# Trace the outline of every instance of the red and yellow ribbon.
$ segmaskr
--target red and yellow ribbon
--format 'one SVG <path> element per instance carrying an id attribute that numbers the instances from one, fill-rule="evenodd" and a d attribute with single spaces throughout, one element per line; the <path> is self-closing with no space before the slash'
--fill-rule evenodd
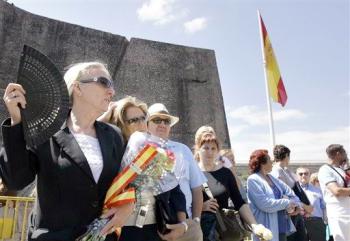
<path id="1" fill-rule="evenodd" d="M 107 192 L 104 203 L 104 211 L 113 207 L 117 207 L 126 204 L 130 203 L 134 203 L 136 198 L 135 193 L 135 189 L 131 187 L 126 189 L 125 189 L 130 183 L 136 179 L 137 175 L 141 173 L 148 165 L 158 153 L 156 147 L 150 145 L 146 145 L 129 165 L 123 169 L 123 171 L 116 176 Z M 116 232 L 119 237 L 121 230 L 119 227 Z"/>

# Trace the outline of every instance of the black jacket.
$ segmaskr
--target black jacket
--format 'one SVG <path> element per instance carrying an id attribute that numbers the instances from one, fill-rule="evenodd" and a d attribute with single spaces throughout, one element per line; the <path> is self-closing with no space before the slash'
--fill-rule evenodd
<path id="1" fill-rule="evenodd" d="M 96 134 L 99 141 L 103 158 L 103 169 L 97 185 L 95 182 L 89 165 L 84 155 L 74 137 L 66 126 L 59 131 L 45 143 L 33 149 L 27 149 L 24 139 L 22 125 L 20 124 L 11 127 L 9 118 L 2 124 L 3 146 L 0 156 L 0 172 L 4 181 L 8 188 L 18 190 L 23 188 L 33 181 L 37 175 L 37 202 L 29 223 L 29 240 L 31 240 L 32 233 L 37 234 L 36 229 L 48 229 L 49 232 L 34 240 L 73 240 L 83 232 L 86 226 L 101 214 L 105 195 L 113 179 L 117 175 L 124 150 L 123 140 L 117 128 L 101 122 L 95 121 Z M 117 240 L 114 235 L 106 240 Z"/>

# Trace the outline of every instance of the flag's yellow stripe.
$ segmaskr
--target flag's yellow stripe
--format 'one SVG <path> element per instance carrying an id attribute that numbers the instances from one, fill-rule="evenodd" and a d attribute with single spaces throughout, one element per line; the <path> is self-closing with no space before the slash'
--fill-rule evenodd
<path id="1" fill-rule="evenodd" d="M 265 43 L 265 48 L 264 48 L 266 64 L 266 68 L 268 83 L 270 95 L 275 102 L 278 102 L 278 84 L 280 80 L 281 77 L 278 64 L 269 38 L 270 37 L 266 36 Z"/>
<path id="2" fill-rule="evenodd" d="M 129 190 L 131 191 L 124 192 L 111 199 L 110 202 L 111 204 L 118 201 L 126 199 L 135 199 L 135 190 Z"/>

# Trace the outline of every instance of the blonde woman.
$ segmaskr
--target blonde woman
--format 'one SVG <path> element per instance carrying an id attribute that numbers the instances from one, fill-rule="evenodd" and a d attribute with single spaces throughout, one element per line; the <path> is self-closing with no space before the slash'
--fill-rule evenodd
<path id="1" fill-rule="evenodd" d="M 135 97 L 128 96 L 120 100 L 111 104 L 108 111 L 99 119 L 115 125 L 121 129 L 124 138 L 129 144 L 134 143 L 143 138 L 140 132 L 147 132 L 147 124 L 146 122 L 148 118 L 147 105 L 143 102 Z M 161 241 L 162 239 L 158 233 L 155 214 L 155 198 L 150 189 L 144 186 L 141 196 L 136 202 L 136 207 L 123 228 L 119 241 Z M 168 191 L 158 195 L 157 197 L 165 202 L 170 209 L 174 210 L 174 215 L 182 216 L 186 216 L 185 212 L 186 208 L 185 198 L 178 185 L 169 191 Z M 184 231 L 184 226 L 175 224 L 169 234 L 165 236 L 164 240 L 169 240 L 176 239 L 182 235 Z M 141 208 L 145 213 L 144 218 L 142 223 L 140 223 L 140 213 Z"/>
<path id="2" fill-rule="evenodd" d="M 216 160 L 217 164 L 227 168 L 231 170 L 233 175 L 234 175 L 236 181 L 242 197 L 246 202 L 247 200 L 247 195 L 245 189 L 237 175 L 235 162 L 234 155 L 231 149 L 222 149 L 219 153 Z M 208 125 L 203 125 L 205 126 L 201 126 L 196 132 L 195 137 L 194 153 L 194 156 L 197 161 L 199 160 L 199 156 L 200 142 L 204 137 L 211 136 L 216 136 L 216 134 L 214 128 Z M 231 201 L 230 203 L 230 207 L 232 205 Z"/>
<path id="3" fill-rule="evenodd" d="M 210 135 L 216 136 L 216 134 L 214 128 L 208 125 L 203 125 L 205 126 L 201 126 L 196 132 L 195 137 L 195 144 L 193 148 L 195 158 L 198 162 L 199 159 L 198 152 L 201 139 L 207 136 L 212 136 Z M 227 168 L 231 169 L 233 173 L 236 171 L 233 169 L 233 165 L 229 159 L 229 158 L 226 157 L 222 155 L 218 155 L 216 162 L 218 162 L 218 164 L 222 165 Z M 234 154 L 231 151 L 232 155 Z"/>
<path id="4" fill-rule="evenodd" d="M 318 178 L 318 174 L 316 171 L 314 174 L 313 172 L 310 176 L 310 183 L 316 187 L 320 188 L 320 184 Z"/>
<path id="5" fill-rule="evenodd" d="M 199 152 L 199 166 L 204 173 L 208 180 L 208 185 L 215 199 L 210 199 L 204 192 L 204 202 L 202 211 L 201 223 L 203 235 L 205 241 L 215 241 L 215 227 L 216 223 L 215 212 L 219 209 L 228 208 L 228 200 L 230 197 L 234 204 L 234 209 L 238 211 L 245 222 L 246 222 L 250 225 L 255 226 L 256 222 L 254 217 L 249 207 L 242 198 L 241 196 L 233 174 L 229 169 L 217 164 L 215 161 L 219 153 L 219 143 L 214 135 L 207 135 L 200 140 L 198 154 Z"/>
<path id="6" fill-rule="evenodd" d="M 195 137 L 195 141 L 194 150 L 199 149 L 199 145 L 202 138 L 204 136 L 208 134 L 216 135 L 214 128 L 208 125 L 204 125 L 204 126 L 199 127 L 196 132 Z"/>
<path id="7" fill-rule="evenodd" d="M 135 97 L 128 96 L 116 102 L 112 102 L 109 107 L 108 111 L 101 116 L 99 120 L 113 124 L 117 126 L 121 129 L 125 142 L 127 142 L 131 135 L 136 131 L 144 132 L 147 131 L 147 104 L 141 101 Z"/>

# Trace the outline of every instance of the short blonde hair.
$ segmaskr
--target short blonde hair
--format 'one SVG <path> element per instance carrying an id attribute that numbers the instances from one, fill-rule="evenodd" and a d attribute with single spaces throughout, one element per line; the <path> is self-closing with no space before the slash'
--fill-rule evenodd
<path id="1" fill-rule="evenodd" d="M 319 184 L 315 184 L 319 182 L 318 178 L 318 174 L 316 171 L 314 174 L 313 172 L 310 176 L 310 183 L 315 186 L 316 185 L 317 185 Z"/>
<path id="2" fill-rule="evenodd" d="M 195 146 L 198 146 L 201 140 L 203 135 L 206 134 L 211 134 L 216 135 L 214 128 L 208 125 L 204 125 L 197 129 L 195 136 Z"/>
<path id="3" fill-rule="evenodd" d="M 202 136 L 204 137 L 200 140 L 199 147 L 199 148 L 203 146 L 204 144 L 209 143 L 214 143 L 216 146 L 219 153 L 220 148 L 220 144 L 218 140 L 215 135 L 209 134 L 211 135 Z"/>
<path id="4" fill-rule="evenodd" d="M 199 156 L 198 152 L 200 148 L 200 144 L 201 140 L 205 137 L 206 134 L 217 136 L 216 135 L 214 128 L 208 125 L 205 125 L 198 128 L 195 134 L 195 142 L 193 148 L 194 155 L 196 160 L 199 160 Z"/>
<path id="5" fill-rule="evenodd" d="M 94 61 L 96 62 L 85 62 L 79 63 L 69 66 L 69 67 L 64 76 L 64 79 L 72 102 L 72 95 L 73 89 L 72 87 L 74 83 L 79 81 L 85 76 L 88 74 L 89 70 L 94 69 L 100 69 L 106 72 L 106 73 L 111 80 L 111 77 L 106 65 L 100 62 Z"/>
<path id="6" fill-rule="evenodd" d="M 125 121 L 126 115 L 126 110 L 130 107 L 135 107 L 140 108 L 143 113 L 144 113 L 147 119 L 148 115 L 147 108 L 148 110 L 147 104 L 138 99 L 138 98 L 130 96 L 128 96 L 118 101 L 116 104 L 117 105 L 112 114 L 111 118 L 110 123 L 117 125 L 121 130 L 124 137 L 126 141 L 128 139 L 126 125 L 126 119 Z"/>
<path id="7" fill-rule="evenodd" d="M 206 143 L 214 143 L 217 147 L 219 153 L 220 147 L 220 142 L 216 136 L 214 134 L 210 133 L 206 133 L 206 135 L 202 135 L 201 140 L 200 138 L 199 143 L 195 146 L 194 155 L 195 160 L 199 161 L 199 151 L 202 146 Z"/>

